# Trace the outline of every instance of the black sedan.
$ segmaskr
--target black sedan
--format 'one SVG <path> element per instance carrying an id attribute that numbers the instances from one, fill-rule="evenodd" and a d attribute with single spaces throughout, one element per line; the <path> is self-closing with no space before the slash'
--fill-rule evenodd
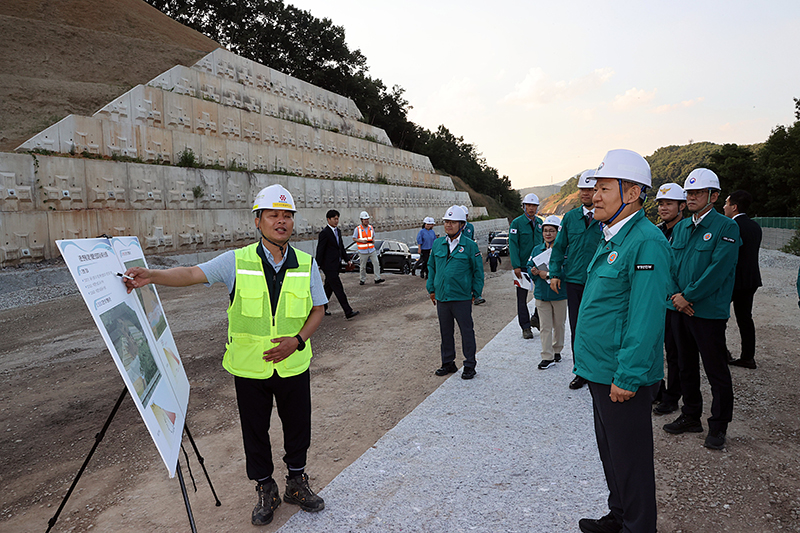
<path id="1" fill-rule="evenodd" d="M 509 254 L 508 237 L 496 237 L 492 239 L 488 247 L 489 252 L 496 250 L 502 256 L 508 256 Z"/>
<path id="2" fill-rule="evenodd" d="M 408 246 L 404 243 L 392 240 L 375 240 L 374 245 L 378 253 L 378 257 L 381 271 L 392 270 L 396 270 L 403 274 L 409 274 L 413 263 Z M 357 248 L 357 243 L 353 242 L 347 247 L 346 251 L 352 262 L 352 267 L 348 270 L 359 270 L 360 266 L 360 255 Z M 368 273 L 373 273 L 373 268 L 372 262 L 368 262 L 366 269 Z M 348 271 L 346 262 L 342 261 L 340 271 Z"/>

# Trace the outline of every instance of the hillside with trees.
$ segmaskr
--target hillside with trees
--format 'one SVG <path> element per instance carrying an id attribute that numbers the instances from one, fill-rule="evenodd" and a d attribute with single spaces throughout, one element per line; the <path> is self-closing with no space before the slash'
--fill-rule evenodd
<path id="1" fill-rule="evenodd" d="M 453 134 L 443 124 L 434 132 L 408 121 L 409 102 L 403 98 L 404 89 L 397 84 L 388 89 L 382 80 L 370 76 L 366 57 L 358 50 L 351 50 L 346 43 L 345 29 L 326 18 L 318 19 L 308 12 L 286 4 L 281 0 L 243 0 L 235 2 L 220 2 L 216 0 L 145 0 L 175 20 L 202 33 L 235 53 L 295 77 L 353 99 L 364 116 L 364 121 L 385 130 L 394 146 L 428 156 L 435 169 L 445 173 L 458 176 L 476 192 L 492 198 L 510 212 L 521 213 L 519 194 L 512 189 L 509 176 L 503 176 L 486 162 L 476 146 Z"/>

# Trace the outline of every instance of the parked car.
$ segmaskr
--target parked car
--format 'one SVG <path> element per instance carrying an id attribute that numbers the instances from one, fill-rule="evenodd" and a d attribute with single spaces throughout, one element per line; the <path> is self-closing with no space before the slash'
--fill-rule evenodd
<path id="1" fill-rule="evenodd" d="M 403 274 L 409 274 L 413 263 L 411 254 L 407 245 L 398 241 L 390 240 L 375 240 L 374 245 L 378 253 L 378 257 L 381 271 L 392 270 L 396 270 Z M 350 270 L 360 270 L 360 255 L 357 248 L 357 243 L 353 242 L 346 249 L 348 255 L 351 259 L 353 265 Z M 347 271 L 347 262 L 341 261 L 340 271 Z M 374 271 L 372 263 L 368 262 L 366 269 L 369 274 Z"/>
<path id="2" fill-rule="evenodd" d="M 410 246 L 409 245 L 409 250 L 411 254 L 412 264 L 412 265 L 419 261 L 419 260 L 421 256 L 419 250 L 419 245 L 414 244 L 416 245 Z"/>
<path id="3" fill-rule="evenodd" d="M 503 255 L 507 256 L 509 255 L 508 236 L 503 237 L 497 236 L 489 243 L 488 250 L 489 251 L 497 250 L 502 257 Z"/>

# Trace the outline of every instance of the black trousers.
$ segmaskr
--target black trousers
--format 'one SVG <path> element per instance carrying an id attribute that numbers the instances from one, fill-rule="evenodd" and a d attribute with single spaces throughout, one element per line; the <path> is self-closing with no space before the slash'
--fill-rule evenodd
<path id="1" fill-rule="evenodd" d="M 667 310 L 665 322 L 665 334 L 664 339 L 667 368 L 666 385 L 661 392 L 661 401 L 668 403 L 677 404 L 682 396 L 682 390 L 681 385 L 678 347 L 673 330 L 673 316 L 680 313 L 671 310 Z"/>
<path id="2" fill-rule="evenodd" d="M 426 250 L 420 249 L 420 258 L 421 266 L 420 277 L 428 277 L 428 262 L 431 250 L 429 249 Z"/>
<path id="3" fill-rule="evenodd" d="M 516 291 L 518 311 L 518 322 L 522 330 L 531 329 L 531 317 L 527 303 L 528 291 L 519 287 L 515 287 Z M 538 317 L 538 309 L 535 309 L 533 316 Z"/>
<path id="4" fill-rule="evenodd" d="M 475 368 L 476 362 L 476 345 L 472 315 L 472 300 L 465 301 L 451 301 L 445 302 L 437 301 L 436 305 L 440 328 L 441 340 L 441 357 L 443 366 L 454 362 L 456 354 L 455 347 L 455 326 L 454 321 L 458 323 L 462 341 L 462 349 L 465 360 L 464 368 Z"/>
<path id="5" fill-rule="evenodd" d="M 703 400 L 700 388 L 699 358 L 702 358 L 703 365 L 711 387 L 712 398 L 711 415 L 708 421 L 710 431 L 726 431 L 728 424 L 732 419 L 734 397 L 731 376 L 727 361 L 727 351 L 725 343 L 726 319 L 706 319 L 689 316 L 683 313 L 676 312 L 671 314 L 673 333 L 678 348 L 681 386 L 683 395 L 683 402 L 682 412 L 686 415 L 699 420 L 703 411 Z"/>
<path id="6" fill-rule="evenodd" d="M 608 504 L 610 510 L 623 526 L 623 533 L 656 533 L 657 516 L 651 405 L 660 384 L 640 387 L 634 397 L 624 402 L 612 402 L 610 398 L 610 385 L 589 382 L 589 388 L 592 396 L 595 428 L 597 444 L 609 491 Z"/>
<path id="7" fill-rule="evenodd" d="M 347 300 L 339 274 L 339 270 L 324 270 L 325 277 L 324 288 L 327 299 L 330 299 L 331 294 L 335 294 L 340 304 L 346 315 L 352 314 L 352 309 Z M 324 309 L 328 310 L 328 304 L 325 304 Z"/>
<path id="8" fill-rule="evenodd" d="M 297 470 L 305 467 L 308 450 L 310 446 L 311 421 L 310 372 L 307 370 L 301 374 L 286 378 L 280 378 L 276 372 L 269 379 L 252 379 L 235 376 L 235 385 L 238 408 L 241 422 L 248 478 L 257 481 L 271 476 L 274 470 L 269 433 L 271 412 L 274 398 L 283 429 L 285 454 L 283 459 L 287 466 Z"/>
<path id="9" fill-rule="evenodd" d="M 742 349 L 740 358 L 744 360 L 754 360 L 756 340 L 755 337 L 755 327 L 752 315 L 752 311 L 754 296 L 757 288 L 752 289 L 734 290 L 732 294 L 732 301 L 736 320 L 740 333 Z"/>
<path id="10" fill-rule="evenodd" d="M 568 318 L 570 326 L 571 336 L 571 346 L 573 354 L 573 360 L 577 361 L 574 348 L 574 343 L 576 335 L 576 330 L 579 308 L 581 303 L 585 285 L 567 282 L 563 282 L 560 290 L 567 290 L 568 312 Z"/>

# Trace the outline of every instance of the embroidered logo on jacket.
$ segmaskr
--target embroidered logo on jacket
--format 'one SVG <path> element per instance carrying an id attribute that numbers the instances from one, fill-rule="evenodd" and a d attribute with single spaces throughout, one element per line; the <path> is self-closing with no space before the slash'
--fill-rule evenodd
<path id="1" fill-rule="evenodd" d="M 613 264 L 616 260 L 618 257 L 618 252 L 614 251 L 610 253 L 607 259 L 608 264 Z"/>
<path id="2" fill-rule="evenodd" d="M 704 241 L 708 241 L 712 238 L 712 234 L 711 233 L 707 233 L 703 235 L 703 239 Z"/>

